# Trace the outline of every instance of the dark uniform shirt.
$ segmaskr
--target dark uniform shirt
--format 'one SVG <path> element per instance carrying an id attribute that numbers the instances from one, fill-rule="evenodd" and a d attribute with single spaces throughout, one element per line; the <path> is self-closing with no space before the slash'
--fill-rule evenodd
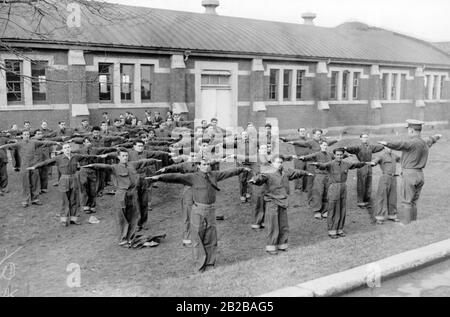
<path id="1" fill-rule="evenodd" d="M 219 189 L 217 183 L 222 180 L 235 176 L 241 173 L 246 169 L 242 168 L 235 168 L 223 171 L 213 171 L 208 173 L 204 173 L 200 171 L 194 173 L 184 174 L 168 174 L 159 176 L 160 181 L 172 183 L 179 183 L 193 187 L 193 192 L 194 202 L 208 205 L 216 203 L 216 193 Z"/>
<path id="2" fill-rule="evenodd" d="M 304 161 L 313 161 L 322 163 L 326 163 L 331 161 L 334 160 L 334 155 L 333 153 L 320 151 L 320 152 L 313 153 L 308 155 L 304 156 Z M 316 168 L 316 170 L 315 172 L 319 174 L 324 174 L 327 172 L 326 171 Z"/>
<path id="3" fill-rule="evenodd" d="M 427 162 L 429 151 L 429 147 L 437 142 L 438 138 L 434 137 L 431 137 L 423 139 L 418 136 L 410 138 L 412 139 L 407 141 L 389 142 L 387 143 L 387 147 L 395 150 L 402 151 L 401 163 L 402 169 L 421 169 L 425 168 Z"/>
<path id="4" fill-rule="evenodd" d="M 391 176 L 395 175 L 396 171 L 396 163 L 400 161 L 399 157 L 393 153 L 389 153 L 385 152 L 383 155 L 374 160 L 374 163 L 379 164 L 383 174 L 391 175 Z"/>
<path id="5" fill-rule="evenodd" d="M 329 174 L 329 178 L 330 184 L 337 183 L 344 183 L 347 181 L 348 171 L 350 169 L 360 168 L 366 165 L 366 164 L 362 162 L 354 163 L 349 163 L 351 162 L 333 160 L 333 161 L 326 163 L 317 163 L 317 166 L 319 169 L 328 170 Z"/>
<path id="6" fill-rule="evenodd" d="M 355 154 L 359 161 L 362 162 L 371 162 L 372 160 L 372 154 L 380 152 L 384 149 L 384 145 L 372 144 L 359 144 L 361 145 L 344 148 L 346 151 L 351 154 Z"/>

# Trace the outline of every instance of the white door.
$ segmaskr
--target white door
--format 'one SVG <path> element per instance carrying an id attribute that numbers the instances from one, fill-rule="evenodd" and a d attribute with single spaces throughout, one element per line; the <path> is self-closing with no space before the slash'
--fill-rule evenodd
<path id="1" fill-rule="evenodd" d="M 232 127 L 234 126 L 233 120 L 232 103 L 230 80 L 230 75 L 202 75 L 201 98 L 201 106 L 200 117 L 195 118 L 200 120 L 204 119 L 209 122 L 212 118 L 218 118 L 218 125 L 223 128 Z"/>

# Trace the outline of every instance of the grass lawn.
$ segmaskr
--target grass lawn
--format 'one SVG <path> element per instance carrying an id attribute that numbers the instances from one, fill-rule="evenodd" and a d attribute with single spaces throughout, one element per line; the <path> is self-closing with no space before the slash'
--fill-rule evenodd
<path id="1" fill-rule="evenodd" d="M 98 216 L 101 222 L 96 225 L 87 224 L 87 215 L 82 215 L 83 226 L 60 227 L 56 216 L 60 203 L 57 191 L 52 187 L 50 193 L 42 196 L 43 206 L 35 206 L 25 209 L 20 206 L 20 190 L 16 173 L 10 170 L 10 193 L 0 199 L 0 272 L 8 262 L 15 269 L 8 279 L 0 279 L 0 294 L 9 285 L 17 296 L 254 296 L 344 270 L 445 239 L 449 239 L 450 169 L 450 131 L 440 131 L 445 137 L 431 148 L 429 160 L 425 172 L 426 182 L 419 203 L 419 221 L 403 227 L 393 223 L 375 226 L 367 210 L 356 207 L 356 171 L 349 172 L 348 189 L 348 210 L 345 228 L 348 237 L 335 240 L 328 239 L 325 221 L 315 220 L 305 204 L 305 195 L 292 192 L 290 199 L 289 218 L 290 232 L 290 251 L 271 257 L 264 252 L 266 232 L 250 230 L 252 205 L 239 203 L 237 178 L 226 180 L 220 186 L 222 190 L 218 195 L 217 208 L 222 210 L 226 217 L 226 221 L 218 222 L 219 250 L 215 269 L 202 274 L 193 271 L 191 250 L 181 245 L 182 231 L 179 196 L 182 186 L 158 183 L 158 188 L 154 190 L 153 209 L 149 216 L 149 233 L 167 233 L 167 238 L 156 248 L 137 250 L 124 249 L 117 246 L 111 196 L 102 197 L 99 201 Z M 68 287 L 66 281 L 69 274 L 67 267 L 71 262 L 81 266 L 81 286 L 76 288 Z M 373 191 L 375 192 L 380 174 L 379 167 L 374 167 Z M 359 141 L 355 138 L 342 140 L 338 145 L 345 145 Z M 5 254 L 18 250 L 15 254 L 2 263 Z M 284 150 L 292 151 L 289 145 L 283 145 Z"/>

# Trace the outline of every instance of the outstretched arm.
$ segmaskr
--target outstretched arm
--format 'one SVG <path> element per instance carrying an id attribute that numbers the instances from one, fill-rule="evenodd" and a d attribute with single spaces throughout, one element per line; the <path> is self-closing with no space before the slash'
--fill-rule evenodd
<path id="1" fill-rule="evenodd" d="M 266 183 L 268 179 L 268 176 L 264 174 L 258 174 L 248 181 L 248 182 L 257 186 L 260 186 Z"/>
<path id="2" fill-rule="evenodd" d="M 215 175 L 218 182 L 234 176 L 236 176 L 246 171 L 250 171 L 252 169 L 246 168 L 233 168 L 223 171 L 217 171 L 211 172 Z"/>
<path id="3" fill-rule="evenodd" d="M 287 169 L 288 175 L 289 180 L 293 180 L 299 178 L 306 175 L 310 176 L 314 176 L 314 175 L 308 172 L 301 170 L 296 170 L 298 169 L 293 170 L 291 169 Z"/>
<path id="4" fill-rule="evenodd" d="M 160 182 L 175 183 L 191 186 L 193 185 L 192 174 L 185 174 L 173 173 L 171 174 L 160 175 L 144 178 L 147 180 L 151 180 L 155 182 L 160 181 Z"/>
<path id="5" fill-rule="evenodd" d="M 56 162 L 56 158 L 57 157 L 53 158 L 40 162 L 35 165 L 26 169 L 31 170 L 32 170 L 40 168 L 45 166 L 54 165 Z"/>

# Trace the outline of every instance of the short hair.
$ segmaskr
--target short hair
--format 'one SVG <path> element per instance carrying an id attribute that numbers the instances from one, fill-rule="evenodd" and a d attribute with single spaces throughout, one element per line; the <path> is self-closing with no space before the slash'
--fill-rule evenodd
<path id="1" fill-rule="evenodd" d="M 63 124 L 61 123 L 66 123 L 66 121 L 59 121 L 58 124 L 59 125 Z"/>
<path id="2" fill-rule="evenodd" d="M 213 121 L 217 121 L 218 123 L 218 119 L 217 118 L 213 118 L 212 117 L 211 122 Z"/>
<path id="3" fill-rule="evenodd" d="M 272 125 L 270 123 L 266 123 L 265 126 L 266 127 L 272 128 Z"/>
<path id="4" fill-rule="evenodd" d="M 337 148 L 336 147 L 333 151 L 333 154 L 336 154 L 336 152 L 342 152 L 344 154 L 345 153 L 345 149 L 341 147 Z"/>
<path id="5" fill-rule="evenodd" d="M 86 119 L 82 119 L 81 123 L 82 122 L 88 122 L 88 120 Z"/>
<path id="6" fill-rule="evenodd" d="M 313 129 L 312 133 L 314 134 L 319 131 L 322 133 L 320 134 L 323 134 L 323 130 L 319 128 L 314 128 L 316 129 Z"/>
<path id="7" fill-rule="evenodd" d="M 108 112 L 103 112 L 102 115 L 108 115 Z"/>
<path id="8" fill-rule="evenodd" d="M 299 133 L 301 129 L 304 129 L 306 132 L 306 128 L 305 127 L 301 127 L 296 130 L 298 131 Z"/>
<path id="9" fill-rule="evenodd" d="M 144 141 L 139 139 L 140 140 L 136 140 L 133 142 L 133 146 L 137 145 L 138 144 L 146 145 L 145 144 L 145 142 Z"/>
<path id="10" fill-rule="evenodd" d="M 31 124 L 30 121 L 24 121 L 24 125 L 28 123 L 29 124 Z"/>
<path id="11" fill-rule="evenodd" d="M 114 124 L 116 122 L 120 122 L 120 119 L 116 118 L 114 120 Z"/>
<path id="12" fill-rule="evenodd" d="M 48 122 L 44 120 L 41 122 L 41 124 L 46 123 L 48 124 Z"/>
<path id="13" fill-rule="evenodd" d="M 145 132 L 141 132 L 140 134 L 139 132 L 139 137 L 146 137 L 149 135 Z"/>
<path id="14" fill-rule="evenodd" d="M 101 124 L 101 125 L 106 124 L 108 123 L 106 121 L 102 121 Z"/>
<path id="15" fill-rule="evenodd" d="M 369 136 L 369 133 L 364 132 L 360 134 L 360 137 L 361 139 L 364 135 Z"/>
<path id="16" fill-rule="evenodd" d="M 95 131 L 101 131 L 101 130 L 99 126 L 95 126 L 92 128 L 92 132 Z"/>

